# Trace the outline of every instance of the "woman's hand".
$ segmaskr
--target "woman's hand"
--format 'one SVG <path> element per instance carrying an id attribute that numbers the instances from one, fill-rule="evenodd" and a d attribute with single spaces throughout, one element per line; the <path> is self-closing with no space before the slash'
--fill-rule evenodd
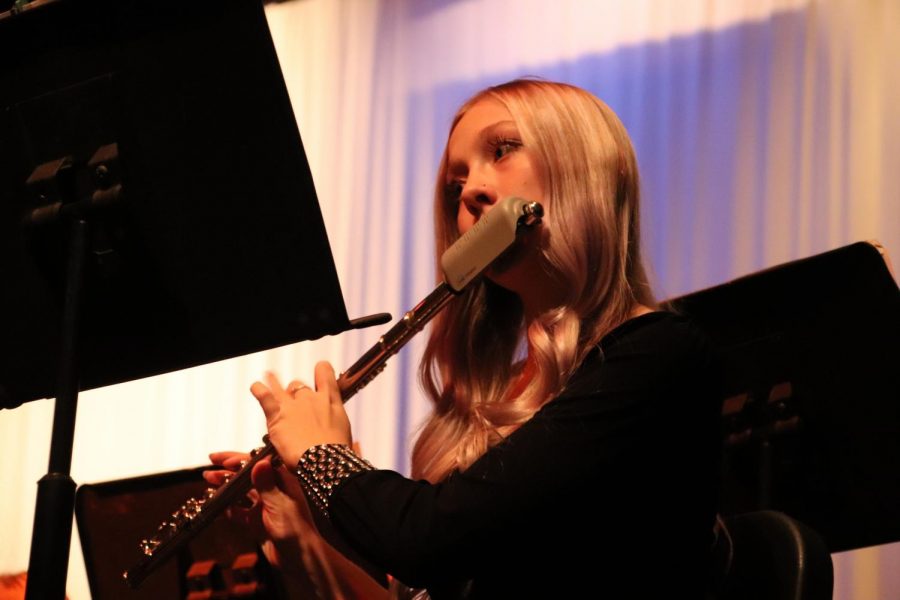
<path id="1" fill-rule="evenodd" d="M 319 362 L 315 368 L 315 390 L 296 380 L 291 382 L 285 390 L 274 374 L 266 373 L 265 383 L 257 382 L 251 386 L 251 393 L 257 398 L 266 416 L 269 438 L 288 467 L 295 466 L 305 451 L 313 446 L 323 444 L 350 444 L 352 439 L 349 419 L 345 411 L 333 369 L 328 362 Z"/>
<path id="2" fill-rule="evenodd" d="M 309 506 L 297 479 L 285 467 L 275 469 L 267 458 L 254 465 L 251 477 L 254 488 L 247 494 L 252 503 L 249 508 L 237 506 L 230 508 L 229 515 L 231 519 L 247 527 L 258 542 L 267 559 L 280 573 L 285 597 L 290 599 L 323 598 L 327 600 L 387 599 L 387 592 L 355 564 L 348 560 L 323 539 L 315 526 Z M 203 476 L 210 484 L 218 486 L 224 483 L 228 472 L 236 470 L 250 455 L 232 452 L 218 452 L 210 455 L 211 461 L 224 469 L 206 471 Z"/>
<path id="3" fill-rule="evenodd" d="M 274 469 L 267 457 L 254 465 L 251 478 L 254 487 L 247 495 L 248 502 L 239 502 L 228 510 L 229 519 L 244 527 L 258 543 L 269 564 L 275 567 L 281 576 L 280 582 L 288 599 L 321 597 L 322 581 L 327 587 L 327 574 L 322 572 L 315 557 L 310 555 L 310 548 L 322 543 L 304 496 L 295 478 L 284 469 Z M 214 464 L 222 466 L 224 470 L 211 470 L 204 472 L 204 477 L 210 485 L 219 486 L 225 483 L 229 474 L 240 468 L 242 462 L 250 459 L 248 454 L 232 452 L 218 452 L 209 455 Z"/>
<path id="4" fill-rule="evenodd" d="M 309 507 L 295 477 L 282 468 L 276 470 L 267 458 L 254 465 L 251 475 L 253 486 L 258 492 L 258 500 L 254 508 L 258 510 L 258 518 L 248 523 L 252 530 L 260 522 L 266 535 L 260 545 L 269 562 L 280 570 L 284 575 L 305 586 L 314 585 L 306 549 L 310 542 L 319 538 Z"/>
<path id="5" fill-rule="evenodd" d="M 297 557 L 297 553 L 291 552 L 290 544 L 295 543 L 300 536 L 316 532 L 314 522 L 305 497 L 295 477 L 283 469 L 274 469 L 267 457 L 255 464 L 251 473 L 252 489 L 248 492 L 245 500 L 239 501 L 229 509 L 229 517 L 249 529 L 253 537 L 266 549 L 267 543 L 286 544 L 283 549 Z M 210 454 L 211 463 L 222 466 L 223 470 L 207 470 L 203 475 L 207 482 L 217 487 L 225 483 L 228 477 L 242 467 L 243 463 L 251 459 L 249 454 L 234 452 L 217 452 Z M 266 552 L 268 558 L 273 561 L 274 556 Z"/>

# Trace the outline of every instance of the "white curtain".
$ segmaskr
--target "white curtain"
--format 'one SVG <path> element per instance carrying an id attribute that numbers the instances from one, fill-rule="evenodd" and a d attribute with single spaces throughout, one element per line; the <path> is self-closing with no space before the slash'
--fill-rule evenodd
<path id="1" fill-rule="evenodd" d="M 590 89 L 617 110 L 633 136 L 642 168 L 646 246 L 661 298 L 712 285 L 765 267 L 865 239 L 879 239 L 900 261 L 900 2 L 883 1 L 636 0 L 632 1 L 530 0 L 297 0 L 268 6 L 269 21 L 315 180 L 350 317 L 385 311 L 400 315 L 434 287 L 430 200 L 437 160 L 455 107 L 473 91 L 522 74 L 564 80 Z M 379 334 L 363 331 L 81 394 L 71 474 L 81 484 L 202 464 L 209 450 L 258 446 L 264 422 L 246 387 L 266 369 L 308 378 L 319 357 L 347 367 Z M 0 508 L 0 572 L 26 569 L 36 481 L 46 470 L 52 402 L 43 401 L 0 412 Z M 407 470 L 408 442 L 428 409 L 414 378 L 421 340 L 415 341 L 350 406 L 355 432 L 365 454 L 376 464 Z M 868 600 L 895 597 L 900 586 L 900 547 L 894 545 L 835 555 L 835 598 Z M 72 600 L 89 597 L 75 535 L 68 586 Z"/>

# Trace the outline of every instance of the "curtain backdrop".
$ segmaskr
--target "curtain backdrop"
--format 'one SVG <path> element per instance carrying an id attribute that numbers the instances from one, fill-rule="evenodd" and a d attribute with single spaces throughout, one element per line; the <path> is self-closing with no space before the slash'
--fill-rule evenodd
<path id="1" fill-rule="evenodd" d="M 397 318 L 433 288 L 431 196 L 438 157 L 454 110 L 463 99 L 484 86 L 526 74 L 565 81 L 590 89 L 614 108 L 633 136 L 642 171 L 646 249 L 660 298 L 700 289 L 770 266 L 865 239 L 879 239 L 900 261 L 900 4 L 894 1 L 720 0 L 546 1 L 536 0 L 296 0 L 268 6 L 269 21 L 313 173 L 350 317 L 389 310 Z M 338 369 L 347 366 L 377 339 L 378 331 L 360 331 L 81 394 L 71 474 L 81 484 L 204 464 L 208 451 L 257 447 L 265 423 L 247 388 L 266 369 L 310 380 L 316 359 L 330 359 Z M 37 480 L 46 471 L 53 401 L 40 401 L 0 413 L 0 573 L 26 569 Z M 409 443 L 428 408 L 416 383 L 416 366 L 422 340 L 418 338 L 349 406 L 356 436 L 373 463 L 407 471 Z M 900 586 L 900 544 L 835 555 L 836 600 L 896 598 Z M 78 540 L 74 535 L 68 587 L 72 600 L 89 598 Z"/>

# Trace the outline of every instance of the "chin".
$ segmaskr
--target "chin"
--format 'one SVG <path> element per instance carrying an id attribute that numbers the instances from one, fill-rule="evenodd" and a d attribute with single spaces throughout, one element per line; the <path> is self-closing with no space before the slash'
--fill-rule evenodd
<path id="1" fill-rule="evenodd" d="M 493 282 L 503 288 L 520 295 L 529 287 L 537 283 L 533 277 L 534 271 L 539 254 L 534 247 L 524 242 L 524 238 L 520 238 L 494 261 L 484 275 Z"/>

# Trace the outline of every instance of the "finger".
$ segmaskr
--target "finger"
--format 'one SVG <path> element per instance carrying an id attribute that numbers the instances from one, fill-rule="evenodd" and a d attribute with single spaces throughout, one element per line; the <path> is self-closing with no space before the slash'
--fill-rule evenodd
<path id="1" fill-rule="evenodd" d="M 227 460 L 235 456 L 245 457 L 249 456 L 245 453 L 242 453 L 230 451 L 221 451 L 219 452 L 214 452 L 209 454 L 209 458 L 213 464 L 221 465 Z"/>
<path id="2" fill-rule="evenodd" d="M 274 470 L 269 460 L 264 460 L 254 465 L 251 475 L 251 480 L 254 487 L 262 494 L 267 494 L 277 488 L 277 482 Z"/>
<path id="3" fill-rule="evenodd" d="M 340 401 L 341 397 L 340 390 L 337 383 L 334 370 L 331 364 L 326 361 L 321 361 L 316 364 L 315 371 L 315 383 L 317 391 L 327 391 L 329 400 L 334 401 Z"/>
<path id="4" fill-rule="evenodd" d="M 260 496 L 258 491 L 251 488 L 247 493 L 239 498 L 235 502 L 235 506 L 244 510 L 250 510 L 255 508 L 259 502 Z"/>
<path id="5" fill-rule="evenodd" d="M 274 470 L 274 474 L 277 479 L 278 488 L 295 500 L 301 500 L 305 498 L 303 490 L 295 473 L 284 465 Z"/>
<path id="6" fill-rule="evenodd" d="M 236 471 L 243 467 L 250 459 L 250 456 L 247 454 L 241 454 L 234 456 L 230 457 L 223 461 L 222 466 L 229 470 Z"/>
<path id="7" fill-rule="evenodd" d="M 250 389 L 251 393 L 258 401 L 263 410 L 267 420 L 269 420 L 277 414 L 280 406 L 280 402 L 276 398 L 272 391 L 267 386 L 260 382 L 254 382 Z"/>
<path id="8" fill-rule="evenodd" d="M 308 388 L 309 386 L 299 380 L 295 379 L 290 382 L 286 388 L 286 390 L 289 394 L 293 395 L 297 392 L 305 388 Z"/>
<path id="9" fill-rule="evenodd" d="M 220 470 L 210 470 L 203 472 L 202 476 L 209 484 L 217 487 L 223 485 L 232 472 Z"/>
<path id="10" fill-rule="evenodd" d="M 265 375 L 265 380 L 266 384 L 274 395 L 277 397 L 283 395 L 287 393 L 283 386 L 281 384 L 276 374 L 271 371 L 267 371 Z"/>

